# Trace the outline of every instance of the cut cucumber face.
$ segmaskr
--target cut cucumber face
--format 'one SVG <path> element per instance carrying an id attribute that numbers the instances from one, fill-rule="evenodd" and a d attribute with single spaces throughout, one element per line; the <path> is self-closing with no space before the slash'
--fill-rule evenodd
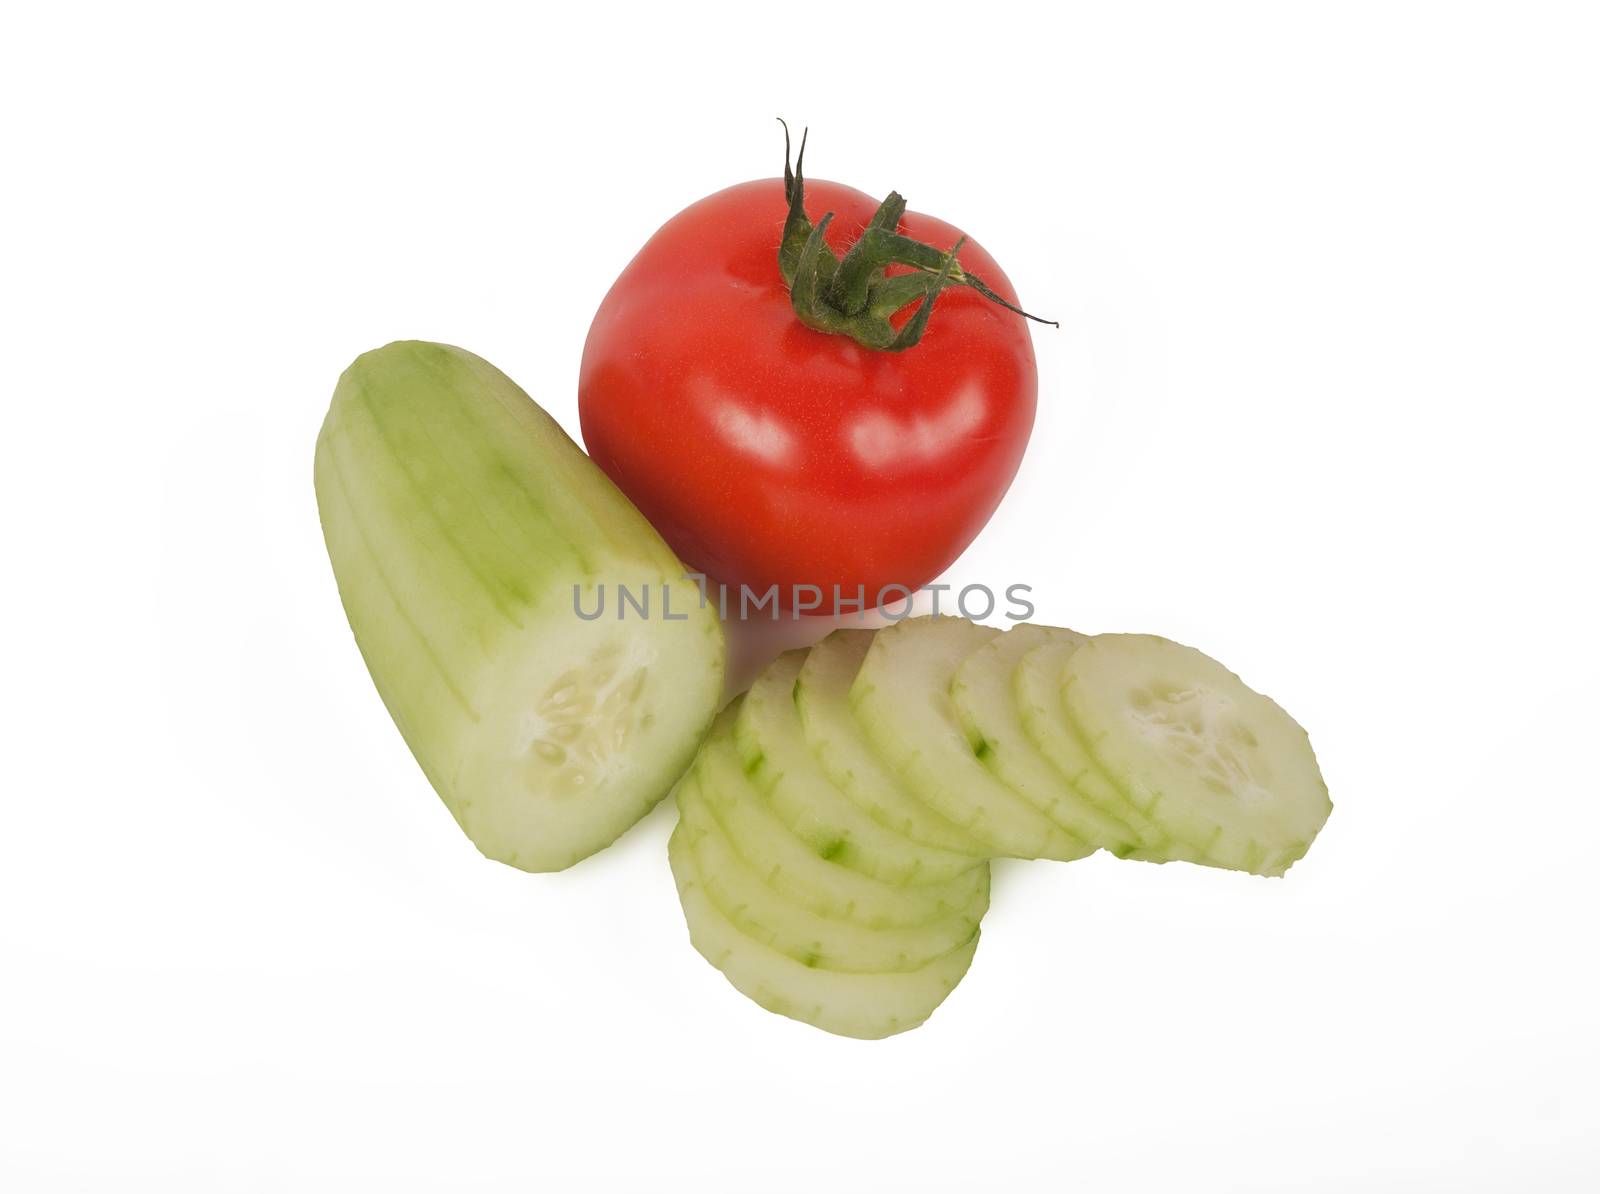
<path id="1" fill-rule="evenodd" d="M 870 928 L 912 928 L 957 915 L 976 925 L 987 908 L 990 868 L 983 864 L 942 883 L 902 886 L 889 885 L 826 858 L 796 835 L 779 818 L 747 777 L 732 742 L 733 723 L 738 714 L 738 702 L 719 716 L 693 768 L 706 807 L 745 860 L 778 893 L 822 916 L 851 921 Z"/>
<path id="2" fill-rule="evenodd" d="M 1069 657 L 1060 682 L 1065 713 L 1098 764 L 1143 816 L 1163 827 L 1176 840 L 1198 849 L 1211 864 L 1278 876 L 1303 855 L 1333 808 L 1305 731 L 1274 702 L 1252 690 L 1220 664 L 1196 650 L 1152 635 L 1101 635 L 1082 646 Z"/>
<path id="3" fill-rule="evenodd" d="M 724 651 L 720 624 L 686 590 L 682 567 L 654 530 L 551 418 L 495 367 L 461 348 L 402 341 L 363 355 L 341 377 L 318 439 L 314 471 L 319 513 L 341 600 L 378 692 L 428 779 L 474 844 L 488 857 L 534 872 L 561 869 L 607 845 L 665 794 L 690 760 L 720 696 Z M 637 594 L 649 586 L 658 611 L 664 586 L 671 586 L 682 618 L 634 617 L 585 620 L 574 611 L 576 589 L 591 610 L 602 584 L 614 604 L 620 584 Z"/>
<path id="4" fill-rule="evenodd" d="M 735 727 L 735 741 L 747 775 L 787 826 L 819 855 L 891 884 L 940 882 L 954 878 L 980 863 L 973 856 L 920 846 L 875 821 L 832 784 L 806 740 L 795 702 L 795 688 L 807 651 L 790 651 L 768 666 L 745 695 Z"/>
<path id="5" fill-rule="evenodd" d="M 796 680 L 794 699 L 805 737 L 822 770 L 835 787 L 877 823 L 917 843 L 986 859 L 990 848 L 912 796 L 895 773 L 876 754 L 849 705 L 849 691 L 876 632 L 871 630 L 841 629 L 812 647 Z"/>
<path id="6" fill-rule="evenodd" d="M 1019 717 L 1029 740 L 1077 793 L 1092 806 L 1129 826 L 1137 836 L 1137 845 L 1121 856 L 1159 862 L 1169 861 L 1170 838 L 1163 828 L 1141 813 L 1114 782 L 1100 768 L 1066 716 L 1061 693 L 1061 678 L 1068 660 L 1086 638 L 1077 635 L 1077 640 L 1060 638 L 1025 653 L 1012 674 L 1012 686 Z"/>
<path id="7" fill-rule="evenodd" d="M 561 869 L 610 841 L 647 812 L 692 759 L 697 733 L 683 718 L 684 682 L 691 682 L 695 698 L 711 706 L 718 694 L 704 691 L 707 663 L 705 646 L 683 635 L 659 632 L 663 622 L 587 622 L 554 634 L 531 629 L 483 686 L 479 724 L 465 737 L 457 787 L 462 797 L 455 810 L 460 825 L 485 854 L 528 870 Z"/>
<path id="8" fill-rule="evenodd" d="M 1025 858 L 1078 859 L 1098 847 L 1071 835 L 1001 781 L 982 764 L 957 715 L 950 696 L 950 684 L 960 664 L 1001 632 L 953 617 L 907 619 L 877 632 L 849 693 L 850 704 L 869 742 L 917 798 L 999 855 Z"/>
<path id="9" fill-rule="evenodd" d="M 1070 630 L 1024 623 L 997 636 L 962 660 L 951 681 L 950 694 L 957 715 L 978 760 L 997 778 L 1074 837 L 1124 856 L 1139 847 L 1139 837 L 1126 823 L 1104 811 L 1082 796 L 1039 750 L 1025 732 L 1015 698 L 1013 675 L 1022 658 L 1034 649 L 1054 642 L 1076 647 L 1085 638 Z"/>
<path id="10" fill-rule="evenodd" d="M 810 967 L 741 933 L 709 897 L 696 864 L 682 823 L 669 840 L 669 858 L 693 947 L 740 992 L 765 1009 L 844 1036 L 875 1040 L 914 1028 L 927 1019 L 966 973 L 979 941 L 976 927 L 966 943 L 914 970 L 879 974 L 847 973 Z"/>
<path id="11" fill-rule="evenodd" d="M 681 827 L 708 896 L 726 918 L 745 935 L 809 967 L 851 973 L 876 973 L 914 970 L 969 941 L 977 925 L 968 917 L 947 917 L 916 928 L 870 928 L 848 921 L 824 917 L 781 895 L 764 880 L 728 840 L 692 779 L 677 790 Z"/>
<path id="12" fill-rule="evenodd" d="M 996 854 L 1074 859 L 1104 845 L 1123 856 L 1160 862 L 1181 860 L 1277 875 L 1303 854 L 1332 808 L 1304 733 L 1280 708 L 1200 653 L 1162 639 L 1124 634 L 1088 639 L 1069 630 L 1023 625 L 1003 634 L 958 619 L 912 619 L 878 632 L 837 632 L 809 651 L 785 654 L 718 717 L 678 790 L 680 820 L 671 840 L 672 865 L 695 947 L 744 994 L 769 1009 L 846 1036 L 881 1037 L 919 1024 L 964 975 L 989 898 L 989 863 L 901 838 L 892 826 L 907 825 Z"/>

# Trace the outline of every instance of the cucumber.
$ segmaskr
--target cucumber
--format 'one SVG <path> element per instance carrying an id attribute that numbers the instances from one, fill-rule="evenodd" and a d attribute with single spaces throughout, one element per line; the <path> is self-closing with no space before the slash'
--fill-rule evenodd
<path id="1" fill-rule="evenodd" d="M 959 915 L 975 926 L 988 906 L 989 866 L 981 865 L 943 883 L 908 886 L 891 886 L 827 858 L 791 832 L 747 778 L 732 742 L 733 724 L 738 715 L 738 701 L 718 717 L 692 769 L 706 808 L 716 819 L 729 842 L 764 880 L 786 898 L 822 916 L 849 921 L 871 928 L 911 928 Z"/>
<path id="2" fill-rule="evenodd" d="M 1197 650 L 1152 635 L 1102 635 L 1079 647 L 1067 660 L 1060 683 L 1065 714 L 1096 762 L 1144 817 L 1164 828 L 1175 841 L 1197 849 L 1212 864 L 1268 875 L 1280 875 L 1304 854 L 1333 808 L 1306 732 L 1277 704 L 1247 687 L 1235 674 Z"/>
<path id="3" fill-rule="evenodd" d="M 1087 638 L 1075 635 L 1070 638 L 1058 637 L 1023 654 L 1012 674 L 1013 698 L 1025 735 L 1076 794 L 1098 811 L 1129 826 L 1136 838 L 1133 849 L 1121 851 L 1122 856 L 1152 861 L 1167 861 L 1172 842 L 1162 828 L 1140 812 L 1100 768 L 1065 715 L 1060 684 L 1066 662 Z"/>
<path id="4" fill-rule="evenodd" d="M 811 967 L 742 934 L 711 900 L 695 864 L 682 822 L 669 839 L 669 859 L 693 947 L 740 992 L 765 1009 L 843 1036 L 876 1040 L 914 1028 L 926 1020 L 966 973 L 979 942 L 976 926 L 966 942 L 917 969 L 892 973 L 848 973 Z"/>
<path id="5" fill-rule="evenodd" d="M 921 846 L 876 822 L 834 787 L 806 742 L 795 702 L 795 688 L 807 651 L 788 651 L 764 670 L 745 695 L 734 729 L 735 742 L 748 776 L 784 823 L 814 850 L 834 861 L 891 884 L 941 882 L 981 864 L 970 855 Z"/>
<path id="6" fill-rule="evenodd" d="M 1001 632 L 955 617 L 922 617 L 903 620 L 878 632 L 848 693 L 851 706 L 873 748 L 895 770 L 916 797 L 1001 856 L 1074 860 L 1093 852 L 1096 846 L 1066 832 L 1000 781 L 982 764 L 955 712 L 949 692 L 953 675 L 963 660 Z"/>
<path id="7" fill-rule="evenodd" d="M 712 611 L 701 609 L 678 561 L 653 529 L 550 417 L 494 366 L 459 348 L 423 342 L 398 342 L 360 356 L 340 378 L 316 444 L 315 485 L 321 522 L 338 589 L 356 640 L 380 695 L 423 772 L 470 839 L 488 857 L 531 871 L 560 870 L 610 843 L 662 797 L 690 760 L 719 699 L 725 655 L 720 627 Z M 603 585 L 615 609 L 618 585 L 651 590 L 655 616 L 583 620 L 574 609 L 579 589 L 591 611 Z M 660 617 L 662 595 L 671 588 L 673 619 Z"/>
<path id="8" fill-rule="evenodd" d="M 849 690 L 876 632 L 871 630 L 840 629 L 812 647 L 796 681 L 794 699 L 806 740 L 824 773 L 837 789 L 879 824 L 919 844 L 968 855 L 987 857 L 988 847 L 913 797 L 872 749 L 848 704 Z"/>
<path id="9" fill-rule="evenodd" d="M 743 934 L 810 967 L 852 973 L 877 973 L 913 970 L 969 941 L 976 924 L 966 917 L 951 916 L 912 928 L 870 928 L 847 921 L 823 917 L 781 895 L 738 853 L 708 809 L 693 777 L 677 791 L 681 827 L 706 893 L 718 910 Z"/>
<path id="10" fill-rule="evenodd" d="M 1073 836 L 1123 856 L 1139 848 L 1139 837 L 1127 824 L 1084 798 L 1033 744 L 1023 728 L 1014 693 L 1013 675 L 1024 654 L 1049 643 L 1079 644 L 1084 638 L 1071 630 L 1025 623 L 997 636 L 961 661 L 950 684 L 951 701 L 974 753 L 989 771 Z"/>

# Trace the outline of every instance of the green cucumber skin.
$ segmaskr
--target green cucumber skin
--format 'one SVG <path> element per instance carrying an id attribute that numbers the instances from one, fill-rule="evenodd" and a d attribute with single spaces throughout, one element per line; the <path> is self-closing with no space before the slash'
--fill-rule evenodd
<path id="1" fill-rule="evenodd" d="M 718 716 L 706 738 L 692 772 L 700 788 L 705 808 L 717 819 L 726 835 L 756 872 L 784 897 L 826 918 L 842 920 L 875 929 L 917 928 L 938 920 L 963 917 L 975 926 L 988 906 L 990 869 L 986 862 L 940 884 L 896 886 L 879 881 L 824 856 L 789 829 L 750 782 L 733 745 L 733 729 L 743 698 L 739 698 Z"/>
<path id="2" fill-rule="evenodd" d="M 868 629 L 838 629 L 810 649 L 795 685 L 794 699 L 806 741 L 827 779 L 873 821 L 917 844 L 986 861 L 994 851 L 915 798 L 871 746 L 849 706 L 849 689 L 876 632 Z"/>
<path id="3" fill-rule="evenodd" d="M 1098 846 L 1073 836 L 991 774 L 974 751 L 953 708 L 948 688 L 960 661 L 996 637 L 1000 631 L 953 617 L 919 617 L 907 619 L 878 632 L 849 691 L 850 705 L 868 741 L 914 796 L 977 840 L 986 842 L 994 856 L 1072 861 L 1093 853 Z M 916 739 L 934 736 L 945 745 L 941 748 Z"/>
<path id="4" fill-rule="evenodd" d="M 320 519 L 345 612 L 373 682 L 420 768 L 464 831 L 487 856 L 529 870 L 558 870 L 604 847 L 658 800 L 689 761 L 715 709 L 725 654 L 716 617 L 687 601 L 685 633 L 703 641 L 704 674 L 686 678 L 684 731 L 658 761 L 651 781 L 595 812 L 594 824 L 544 840 L 507 840 L 464 779 L 506 659 L 548 624 L 555 635 L 574 633 L 573 588 L 621 579 L 682 585 L 682 567 L 654 530 L 551 417 L 493 365 L 458 347 L 403 340 L 361 355 L 340 377 L 318 437 L 313 471 Z"/>
<path id="5" fill-rule="evenodd" d="M 1140 848 L 1139 835 L 1123 821 L 1090 802 L 1046 759 L 1026 733 L 1012 682 L 1017 664 L 1033 648 L 1055 642 L 1079 643 L 1083 637 L 1070 630 L 1034 624 L 1015 626 L 970 655 L 957 669 L 949 685 L 953 706 L 979 759 L 988 771 L 1073 836 L 1125 858 Z"/>
<path id="6" fill-rule="evenodd" d="M 1305 855 L 1333 808 L 1305 730 L 1275 702 L 1249 688 L 1240 678 L 1197 650 L 1152 635 L 1103 635 L 1090 642 L 1090 653 L 1149 645 L 1158 650 L 1179 652 L 1210 665 L 1227 678 L 1223 683 L 1263 712 L 1282 720 L 1281 733 L 1301 750 L 1309 774 L 1314 776 L 1318 814 L 1314 823 L 1265 842 L 1230 825 L 1215 822 L 1204 833 L 1176 819 L 1163 805 L 1185 799 L 1182 793 L 1154 792 L 1142 799 L 1135 791 L 1132 777 L 1109 763 L 1104 753 L 1106 734 L 1089 731 L 1073 708 L 1073 698 L 1081 699 L 1081 686 L 1070 662 L 1062 678 L 1062 712 L 1098 769 L 1142 818 L 1161 826 L 1168 835 L 1167 844 L 1130 856 L 1147 861 L 1181 861 L 1275 878 L 1282 877 L 1293 864 Z"/>
<path id="7" fill-rule="evenodd" d="M 741 853 L 709 808 L 692 775 L 677 789 L 680 825 L 709 899 L 740 932 L 812 968 L 851 973 L 885 973 L 915 970 L 964 945 L 978 927 L 978 917 L 972 913 L 912 929 L 871 928 L 821 915 L 772 888 Z"/>
<path id="8" fill-rule="evenodd" d="M 841 1036 L 869 1040 L 880 1039 L 916 1028 L 941 1004 L 968 970 L 980 940 L 976 928 L 967 943 L 913 971 L 865 974 L 842 973 L 809 967 L 742 934 L 712 903 L 695 868 L 685 829 L 681 821 L 668 840 L 668 858 L 693 948 L 739 992 L 765 1010 Z"/>
<path id="9" fill-rule="evenodd" d="M 882 826 L 863 812 L 832 784 L 805 739 L 794 695 L 808 651 L 791 651 L 769 664 L 745 695 L 734 729 L 734 741 L 748 776 L 785 824 L 822 856 L 894 886 L 945 882 L 983 863 L 969 854 L 923 847 Z"/>
<path id="10" fill-rule="evenodd" d="M 1013 671 L 1011 689 L 1025 735 L 1068 785 L 1086 804 L 1128 825 L 1137 837 L 1133 845 L 1116 851 L 1120 858 L 1159 863 L 1178 860 L 1201 862 L 1203 858 L 1188 846 L 1175 844 L 1164 829 L 1146 817 L 1095 761 L 1065 713 L 1057 681 L 1052 677 L 1039 684 L 1036 669 L 1041 659 L 1065 660 L 1076 647 L 1053 641 L 1028 652 Z"/>
<path id="11" fill-rule="evenodd" d="M 932 824 L 955 825 L 948 815 L 961 786 L 949 778 L 968 747 L 994 783 L 1036 815 L 1071 818 L 1081 839 L 1126 857 L 1154 862 L 1183 861 L 1277 876 L 1304 854 L 1330 804 L 1300 727 L 1265 697 L 1249 694 L 1289 723 L 1269 738 L 1293 764 L 1281 772 L 1247 762 L 1238 774 L 1259 793 L 1273 774 L 1297 775 L 1300 762 L 1309 760 L 1319 788 L 1284 805 L 1311 830 L 1218 846 L 1222 832 L 1192 835 L 1193 815 L 1176 825 L 1162 802 L 1186 797 L 1152 787 L 1154 749 L 1139 744 L 1134 755 L 1146 777 L 1132 781 L 1099 752 L 1108 735 L 1092 733 L 1071 714 L 1065 660 L 1092 639 L 1043 626 L 1013 630 L 1014 641 L 962 630 L 975 646 L 930 640 L 925 661 L 885 662 L 875 677 L 841 665 L 841 653 L 818 672 L 818 697 L 808 729 L 803 680 L 812 663 L 792 653 L 775 662 L 746 696 L 733 702 L 714 726 L 679 794 L 680 819 L 668 848 L 693 946 L 757 1005 L 841 1035 L 873 1038 L 916 1027 L 960 980 L 970 962 L 988 897 L 915 910 L 891 901 L 918 888 L 888 886 L 847 865 L 853 845 L 825 813 L 856 766 L 877 777 L 848 796 L 858 810 L 911 807 L 892 821 L 909 826 L 921 809 L 879 764 L 907 780 L 944 783 Z M 886 715 L 861 736 L 862 752 L 822 716 L 845 690 L 850 671 L 846 709 L 866 695 L 881 703 L 842 719 L 850 725 L 887 713 L 884 698 L 950 700 L 960 735 L 956 752 L 944 724 Z M 749 712 L 749 702 L 767 702 L 766 713 L 787 712 L 790 692 L 807 751 L 795 756 L 786 737 L 775 751 L 766 735 L 794 734 L 782 716 L 767 720 Z M 806 784 L 781 814 L 773 798 L 787 770 L 805 762 Z M 845 644 L 858 658 L 871 649 L 863 632 L 836 632 L 825 643 Z M 1229 722 L 1202 712 L 1196 724 L 1223 742 Z M 1187 781 L 1193 761 L 1183 758 L 1179 783 Z M 1024 685 L 1021 659 L 1037 665 Z M 889 813 L 879 812 L 871 823 L 888 829 Z M 1003 716 L 988 716 L 995 701 L 1004 702 Z M 807 753 L 823 774 L 811 775 Z"/>

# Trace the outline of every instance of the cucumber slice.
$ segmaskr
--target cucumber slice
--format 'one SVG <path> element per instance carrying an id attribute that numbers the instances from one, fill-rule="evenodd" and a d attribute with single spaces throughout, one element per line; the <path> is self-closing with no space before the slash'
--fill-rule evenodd
<path id="1" fill-rule="evenodd" d="M 920 617 L 905 620 L 877 632 L 848 695 L 852 709 L 875 750 L 898 773 L 915 796 L 1001 856 L 1071 860 L 1090 854 L 1097 847 L 1067 833 L 983 767 L 955 712 L 949 692 L 953 675 L 963 660 L 1001 632 L 954 617 Z"/>
<path id="2" fill-rule="evenodd" d="M 962 945 L 916 970 L 878 974 L 844 973 L 807 966 L 741 933 L 719 910 L 706 891 L 687 840 L 687 832 L 681 824 L 669 838 L 669 859 L 693 947 L 739 991 L 767 1010 L 840 1035 L 864 1039 L 880 1039 L 918 1026 L 933 1012 L 966 973 L 978 943 L 978 930 Z"/>
<path id="3" fill-rule="evenodd" d="M 1333 809 L 1305 731 L 1278 704 L 1248 688 L 1235 674 L 1197 650 L 1155 636 L 1116 634 L 1091 639 L 1068 658 L 1061 682 L 1065 712 L 1096 760 L 1142 814 L 1165 828 L 1175 840 L 1197 848 L 1214 864 L 1266 875 L 1280 875 L 1303 855 Z"/>
<path id="4" fill-rule="evenodd" d="M 989 868 L 981 865 L 943 883 L 893 887 L 821 856 L 786 827 L 746 777 L 731 740 L 738 707 L 737 702 L 719 716 L 696 761 L 694 771 L 706 806 L 742 857 L 780 894 L 822 916 L 849 921 L 871 928 L 911 928 L 959 915 L 975 926 L 988 906 Z"/>
<path id="5" fill-rule="evenodd" d="M 1140 812 L 1109 777 L 1102 771 L 1066 717 L 1059 683 L 1067 661 L 1087 637 L 1075 634 L 1070 637 L 1059 636 L 1023 654 L 1013 672 L 1011 681 L 1015 705 L 1026 736 L 1039 752 L 1081 798 L 1103 814 L 1128 825 L 1137 838 L 1133 849 L 1121 851 L 1122 856 L 1152 861 L 1169 861 L 1170 839 L 1163 829 Z"/>
<path id="6" fill-rule="evenodd" d="M 806 742 L 793 695 L 807 651 L 789 651 L 769 665 L 746 693 L 733 732 L 746 773 L 782 821 L 813 850 L 835 862 L 891 884 L 942 882 L 981 864 L 972 856 L 919 845 L 877 823 L 833 786 Z"/>
<path id="7" fill-rule="evenodd" d="M 465 832 L 486 856 L 530 871 L 559 870 L 607 845 L 662 797 L 689 761 L 719 698 L 724 655 L 720 625 L 685 589 L 682 568 L 659 536 L 548 415 L 496 368 L 462 349 L 404 341 L 364 354 L 340 378 L 318 440 L 314 472 L 320 516 L 341 599 L 374 683 L 417 762 Z M 658 605 L 667 584 L 677 599 L 675 617 L 581 620 L 573 605 L 580 587 L 590 610 L 602 583 L 614 603 L 617 585 L 649 586 Z"/>
<path id="8" fill-rule="evenodd" d="M 847 921 L 824 917 L 780 895 L 737 851 L 707 807 L 693 777 L 678 792 L 681 827 L 709 899 L 740 932 L 809 967 L 851 973 L 877 973 L 913 970 L 967 942 L 976 927 L 967 917 L 947 917 L 916 928 L 870 928 Z"/>
<path id="9" fill-rule="evenodd" d="M 794 699 L 806 740 L 824 773 L 835 787 L 879 824 L 919 844 L 986 858 L 990 849 L 915 798 L 872 749 L 849 706 L 848 693 L 876 632 L 871 630 L 840 629 L 812 647 L 797 678 Z"/>
<path id="10" fill-rule="evenodd" d="M 1034 745 L 1023 728 L 1014 693 L 1013 675 L 1024 654 L 1052 642 L 1078 645 L 1084 638 L 1071 630 L 1025 623 L 997 636 L 963 660 L 951 681 L 950 693 L 954 708 L 974 753 L 995 776 L 1073 836 L 1124 856 L 1140 846 L 1138 835 L 1124 822 L 1102 811 L 1076 791 Z"/>

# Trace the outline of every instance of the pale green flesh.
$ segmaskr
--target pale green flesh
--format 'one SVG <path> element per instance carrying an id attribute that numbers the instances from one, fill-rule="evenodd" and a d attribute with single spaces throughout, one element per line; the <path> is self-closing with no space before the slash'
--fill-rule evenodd
<path id="1" fill-rule="evenodd" d="M 943 883 L 893 887 L 823 857 L 790 831 L 746 777 L 732 742 L 732 724 L 737 715 L 737 703 L 719 716 L 695 763 L 694 773 L 707 808 L 753 870 L 781 895 L 821 916 L 850 921 L 871 928 L 913 928 L 955 916 L 977 924 L 987 906 L 989 873 L 985 864 Z"/>
<path id="2" fill-rule="evenodd" d="M 898 774 L 916 797 L 978 840 L 988 842 L 996 854 L 1024 858 L 1078 859 L 1097 847 L 1067 833 L 992 774 L 977 757 L 950 699 L 950 683 L 961 662 L 1001 632 L 959 618 L 910 618 L 878 632 L 850 690 L 850 705 L 874 749 Z"/>
<path id="3" fill-rule="evenodd" d="M 1273 701 L 1251 690 L 1223 666 L 1194 649 L 1147 635 L 1105 635 L 1090 641 L 1071 656 L 1061 677 L 1063 709 L 1097 763 L 1145 816 L 1165 827 L 1174 839 L 1198 848 L 1211 864 L 1276 876 L 1304 854 L 1333 807 L 1304 730 Z"/>
<path id="4" fill-rule="evenodd" d="M 971 856 L 918 845 L 873 820 L 830 782 L 806 741 L 795 703 L 794 691 L 807 651 L 790 651 L 768 666 L 745 695 L 735 727 L 735 742 L 748 776 L 789 828 L 815 850 L 836 862 L 891 884 L 943 882 L 981 864 Z"/>
<path id="5" fill-rule="evenodd" d="M 1187 847 L 1175 847 L 1165 829 L 1140 812 L 1115 783 L 1102 771 L 1066 717 L 1061 695 L 1060 678 L 1068 660 L 1085 638 L 1057 639 L 1025 652 L 1013 670 L 1011 681 L 1015 707 L 1027 738 L 1054 769 L 1088 805 L 1129 826 L 1137 837 L 1136 845 L 1121 856 L 1157 862 L 1176 860 L 1201 861 L 1196 852 Z"/>
<path id="6" fill-rule="evenodd" d="M 839 791 L 879 824 L 915 842 L 977 857 L 988 857 L 990 848 L 910 795 L 897 775 L 874 752 L 849 706 L 849 690 L 874 637 L 874 630 L 837 630 L 811 648 L 797 678 L 794 698 L 805 738 L 823 772 Z"/>
<path id="7" fill-rule="evenodd" d="M 1015 668 L 1027 652 L 1052 642 L 1077 644 L 1083 637 L 1070 630 L 1024 623 L 1004 632 L 964 659 L 953 676 L 950 691 L 954 708 L 976 756 L 994 775 L 1073 836 L 1123 856 L 1138 847 L 1138 836 L 1121 820 L 1105 812 L 1079 794 L 1026 736 L 1016 704 L 1012 680 Z"/>
<path id="8" fill-rule="evenodd" d="M 1000 835 L 1008 844 L 989 848 L 1030 857 L 1049 855 L 1018 837 L 1028 830 L 1071 845 L 1056 856 L 1072 858 L 1103 844 L 1125 857 L 1200 863 L 1278 875 L 1303 854 L 1331 809 L 1304 732 L 1283 711 L 1198 652 L 1147 636 L 1084 637 L 1049 627 L 1017 627 L 1005 635 L 955 619 L 921 619 L 872 634 L 838 632 L 804 656 L 790 652 L 717 718 L 679 792 L 680 821 L 671 841 L 672 865 L 695 946 L 735 987 L 765 1008 L 843 1035 L 877 1037 L 918 1025 L 965 974 L 988 903 L 988 866 L 984 863 L 936 883 L 885 883 L 860 868 L 852 830 L 877 830 L 879 869 L 896 847 L 884 810 L 898 799 L 936 828 L 956 826 L 951 814 L 972 818 L 961 840 Z M 844 801 L 833 775 L 858 782 Z"/>
<path id="9" fill-rule="evenodd" d="M 607 845 L 663 796 L 691 758 L 720 692 L 724 648 L 716 618 L 691 599 L 673 603 L 688 619 L 580 619 L 573 610 L 573 585 L 586 587 L 586 609 L 594 609 L 593 585 L 652 587 L 658 600 L 663 583 L 688 598 L 680 566 L 652 528 L 544 412 L 492 365 L 458 348 L 404 341 L 361 356 L 341 378 L 318 440 L 315 473 L 319 512 L 342 601 L 375 685 L 425 775 L 471 839 L 485 855 L 528 870 L 559 870 Z"/>
<path id="10" fill-rule="evenodd" d="M 709 899 L 742 933 L 810 967 L 852 973 L 874 973 L 913 970 L 968 942 L 977 925 L 970 917 L 950 917 L 915 928 L 870 928 L 847 921 L 823 917 L 772 889 L 729 841 L 691 776 L 677 789 L 681 827 Z"/>
<path id="11" fill-rule="evenodd" d="M 875 1040 L 914 1028 L 926 1020 L 966 973 L 977 946 L 978 932 L 974 929 L 969 941 L 918 969 L 895 973 L 855 974 L 810 967 L 744 935 L 721 913 L 705 891 L 681 822 L 669 841 L 669 858 L 693 947 L 740 992 L 765 1009 L 844 1036 Z"/>

